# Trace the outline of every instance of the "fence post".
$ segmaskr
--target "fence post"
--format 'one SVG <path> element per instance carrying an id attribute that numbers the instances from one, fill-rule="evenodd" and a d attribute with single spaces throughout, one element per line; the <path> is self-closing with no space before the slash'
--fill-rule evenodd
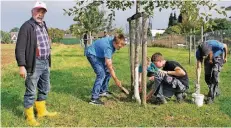
<path id="1" fill-rule="evenodd" d="M 189 49 L 189 64 L 191 64 L 191 51 L 192 39 L 192 28 L 190 31 L 190 36 Z"/>
<path id="2" fill-rule="evenodd" d="M 203 38 L 203 25 L 201 28 L 201 41 L 203 42 L 204 41 Z"/>
<path id="3" fill-rule="evenodd" d="M 195 27 L 194 29 L 194 39 L 193 39 L 194 51 L 196 51 L 196 38 L 195 31 Z"/>

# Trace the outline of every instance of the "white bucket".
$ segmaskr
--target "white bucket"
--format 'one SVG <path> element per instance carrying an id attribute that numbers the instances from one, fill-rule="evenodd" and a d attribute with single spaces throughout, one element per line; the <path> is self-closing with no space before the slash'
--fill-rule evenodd
<path id="1" fill-rule="evenodd" d="M 202 94 L 194 94 L 194 100 L 195 104 L 199 107 L 203 106 L 204 99 L 204 95 Z"/>

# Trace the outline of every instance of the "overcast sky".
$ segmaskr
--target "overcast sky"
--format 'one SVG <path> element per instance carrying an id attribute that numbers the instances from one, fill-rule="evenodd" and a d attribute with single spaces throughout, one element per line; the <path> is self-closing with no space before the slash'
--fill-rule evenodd
<path id="1" fill-rule="evenodd" d="M 18 1 L 20 0 L 12 1 L 0 0 L 1 2 L 1 30 L 5 31 L 9 31 L 14 27 L 19 27 L 27 20 L 31 17 L 31 10 L 35 3 L 35 0 L 33 1 Z M 47 5 L 48 11 L 45 16 L 45 20 L 47 23 L 48 27 L 53 27 L 63 29 L 68 29 L 70 25 L 74 23 L 73 21 L 73 17 L 72 17 L 65 15 L 63 9 L 67 9 L 72 7 L 76 4 L 75 3 L 74 1 L 59 1 L 52 0 L 48 1 L 45 1 Z M 168 23 L 169 14 L 172 12 L 176 12 L 168 9 L 170 10 L 164 10 L 160 12 L 156 9 L 154 15 L 152 22 L 153 29 L 164 29 L 167 27 Z M 118 27 L 123 27 L 125 31 L 126 29 L 127 23 L 126 19 L 131 16 L 135 13 L 135 8 L 125 11 L 116 11 L 116 15 L 114 24 Z M 220 6 L 231 6 L 231 1 L 224 0 L 222 1 L 216 1 L 216 3 Z M 222 17 L 220 16 L 214 12 L 211 13 L 213 13 L 213 17 Z M 230 16 L 231 14 L 230 12 L 228 12 L 228 16 Z M 179 11 L 176 11 L 177 14 L 178 16 Z"/>

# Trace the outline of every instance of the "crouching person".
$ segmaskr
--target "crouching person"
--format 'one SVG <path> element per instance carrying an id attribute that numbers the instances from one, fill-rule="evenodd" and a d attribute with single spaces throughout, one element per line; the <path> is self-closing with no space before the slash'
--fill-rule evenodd
<path id="1" fill-rule="evenodd" d="M 148 79 L 147 86 L 148 91 L 151 87 L 152 85 L 152 81 L 155 80 L 151 77 L 153 72 L 156 68 L 156 66 L 152 63 L 150 58 L 148 56 L 147 58 L 147 75 Z M 141 82 L 142 76 L 142 70 L 143 72 L 142 68 L 142 64 L 140 64 L 139 67 L 139 91 L 141 94 L 142 90 Z"/>
<path id="2" fill-rule="evenodd" d="M 37 2 L 32 10 L 32 18 L 24 23 L 21 27 L 19 32 L 17 41 L 16 45 L 15 54 L 17 62 L 20 72 L 20 76 L 25 79 L 25 85 L 26 89 L 24 97 L 24 104 L 26 119 L 27 123 L 31 126 L 37 126 L 40 124 L 36 120 L 34 114 L 34 110 L 33 106 L 35 102 L 35 108 L 37 112 L 37 117 L 50 116 L 54 116 L 58 113 L 54 112 L 48 112 L 46 108 L 46 104 L 45 100 L 47 99 L 48 93 L 50 90 L 50 66 L 51 62 L 50 51 L 50 46 L 47 28 L 45 23 L 43 20 L 44 16 L 47 11 L 45 3 L 41 2 Z M 36 101 L 35 101 L 36 93 L 38 88 L 38 93 Z"/>
<path id="3" fill-rule="evenodd" d="M 153 71 L 153 76 L 152 76 L 154 81 L 152 90 L 147 94 L 147 99 L 151 99 L 149 98 L 154 94 L 158 103 L 163 103 L 161 104 L 167 103 L 166 98 L 167 97 L 169 98 L 173 96 L 174 94 L 176 97 L 178 102 L 180 102 L 184 99 L 186 94 L 185 93 L 186 91 L 189 87 L 188 82 L 188 78 L 186 70 L 177 62 L 175 61 L 169 61 L 165 60 L 161 53 L 156 53 L 154 54 L 153 54 L 151 59 L 152 63 L 154 63 L 157 68 L 162 68 L 162 70 L 156 70 L 154 73 Z"/>

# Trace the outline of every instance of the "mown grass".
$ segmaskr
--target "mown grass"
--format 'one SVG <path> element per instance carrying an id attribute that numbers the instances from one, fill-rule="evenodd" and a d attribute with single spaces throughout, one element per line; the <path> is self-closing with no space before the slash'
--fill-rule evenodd
<path id="1" fill-rule="evenodd" d="M 52 118 L 48 118 L 40 119 L 41 127 L 86 127 L 90 126 L 94 127 L 99 126 L 111 127 L 118 126 L 124 127 L 125 126 L 133 127 L 148 126 L 167 126 L 171 127 L 182 126 L 201 126 L 199 127 L 208 126 L 213 127 L 220 126 L 231 126 L 231 90 L 230 86 L 231 70 L 231 58 L 225 66 L 221 74 L 221 79 L 220 88 L 222 93 L 221 96 L 216 99 L 214 104 L 210 105 L 205 105 L 200 108 L 190 102 L 191 97 L 190 96 L 194 89 L 195 73 L 195 60 L 193 55 L 192 57 L 192 64 L 188 65 L 188 52 L 183 49 L 151 48 L 148 48 L 148 56 L 151 56 L 155 52 L 162 52 L 166 59 L 179 61 L 184 66 L 188 73 L 190 78 L 190 86 L 189 95 L 186 102 L 180 104 L 176 103 L 174 98 L 165 105 L 154 105 L 149 103 L 146 108 L 143 107 L 132 101 L 127 100 L 125 95 L 121 93 L 119 89 L 114 84 L 113 80 L 110 81 L 110 91 L 114 92 L 115 96 L 109 99 L 103 98 L 105 102 L 105 106 L 96 106 L 88 104 L 90 98 L 92 86 L 95 79 L 95 75 L 87 60 L 83 55 L 83 49 L 78 45 L 56 45 L 52 47 L 52 55 L 51 82 L 52 87 L 47 102 L 49 111 L 59 111 L 59 116 Z M 18 74 L 18 69 L 15 62 L 3 69 L 1 90 L 1 125 L 4 127 L 26 127 L 23 111 L 23 97 L 25 89 L 23 79 L 20 78 Z M 125 87 L 130 88 L 129 61 L 128 49 L 124 48 L 114 54 L 113 61 L 116 71 L 117 76 L 122 82 Z M 201 91 L 203 94 L 207 94 L 208 90 L 202 77 Z"/>

